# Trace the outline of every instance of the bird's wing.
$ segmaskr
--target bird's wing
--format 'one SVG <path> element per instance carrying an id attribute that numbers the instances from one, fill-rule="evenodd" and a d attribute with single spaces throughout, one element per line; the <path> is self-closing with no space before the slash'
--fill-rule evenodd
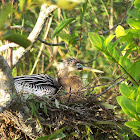
<path id="1" fill-rule="evenodd" d="M 14 77 L 14 81 L 15 87 L 18 93 L 19 92 L 23 92 L 23 93 L 25 92 L 30 94 L 34 94 L 38 96 L 40 96 L 41 94 L 41 96 L 45 94 L 45 95 L 54 94 L 58 89 L 60 87 L 59 84 L 54 78 L 44 74 L 35 74 L 31 75 L 26 75 Z"/>

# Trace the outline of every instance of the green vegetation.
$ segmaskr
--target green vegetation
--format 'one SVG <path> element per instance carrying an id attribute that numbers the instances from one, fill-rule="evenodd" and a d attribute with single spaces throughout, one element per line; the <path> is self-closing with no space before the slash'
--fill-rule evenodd
<path id="1" fill-rule="evenodd" d="M 27 1 L 27 0 L 17 0 L 13 2 L 0 2 L 0 41 L 2 45 L 6 45 L 8 41 L 14 42 L 25 48 L 28 51 L 12 70 L 13 76 L 22 75 L 26 75 L 34 73 L 46 73 L 56 78 L 57 77 L 55 63 L 70 56 L 72 56 L 81 60 L 88 66 L 104 71 L 105 73 L 98 76 L 90 72 L 83 71 L 75 73 L 83 79 L 85 86 L 89 83 L 92 88 L 89 88 L 85 94 L 94 94 L 98 97 L 98 100 L 106 103 L 102 104 L 106 109 L 111 108 L 111 116 L 113 121 L 111 122 L 105 119 L 103 120 L 85 123 L 80 122 L 75 125 L 75 129 L 69 125 L 59 124 L 60 127 L 53 128 L 47 124 L 51 130 L 48 129 L 48 135 L 44 137 L 38 138 L 38 140 L 54 139 L 59 138 L 63 139 L 68 138 L 87 139 L 91 140 L 96 139 L 122 139 L 129 140 L 138 139 L 140 136 L 140 89 L 139 85 L 140 79 L 140 58 L 139 54 L 140 50 L 140 4 L 139 0 L 132 1 L 126 0 L 127 1 L 117 0 L 116 1 L 110 0 L 107 1 L 103 0 L 82 0 L 77 3 L 69 3 L 65 0 L 54 1 L 36 0 Z M 43 3 L 50 5 L 53 3 L 60 7 L 50 14 L 40 35 L 36 40 L 33 46 L 31 46 L 32 42 L 27 38 L 34 27 L 38 18 L 40 12 L 40 8 Z M 40 105 L 37 101 L 30 99 L 30 107 L 32 111 L 31 117 L 35 117 L 38 122 L 40 127 L 42 127 L 38 117 L 40 106 L 43 105 L 43 111 L 46 116 L 48 112 L 46 104 L 42 101 Z M 2 55 L 6 58 L 9 58 L 7 50 L 3 51 L 0 50 L 0 55 Z M 55 104 L 59 109 L 59 103 L 56 99 Z M 20 48 L 13 48 L 13 53 Z M 115 117 L 120 119 L 116 122 Z"/>

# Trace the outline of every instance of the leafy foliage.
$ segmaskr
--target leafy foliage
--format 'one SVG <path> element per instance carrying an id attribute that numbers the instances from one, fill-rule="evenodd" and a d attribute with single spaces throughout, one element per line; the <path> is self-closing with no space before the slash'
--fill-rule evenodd
<path id="1" fill-rule="evenodd" d="M 99 50 L 103 52 L 106 57 L 107 58 L 114 63 L 115 63 L 120 66 L 120 68 L 124 74 L 126 74 L 132 82 L 133 83 L 133 87 L 129 86 L 126 84 L 121 84 L 119 87 L 120 91 L 123 96 L 119 96 L 118 95 L 117 100 L 119 104 L 122 108 L 125 113 L 130 117 L 134 119 L 134 121 L 129 121 L 125 123 L 128 126 L 133 130 L 136 135 L 140 136 L 140 130 L 139 126 L 140 120 L 139 116 L 140 110 L 139 112 L 140 106 L 140 96 L 139 98 L 140 92 L 139 84 L 140 68 L 140 63 L 139 59 L 137 62 L 137 60 L 133 62 L 132 61 L 133 58 L 130 58 L 130 55 L 134 53 L 135 50 L 137 50 L 138 46 L 133 42 L 135 38 L 139 39 L 140 37 L 138 34 L 140 33 L 140 22 L 139 24 L 140 14 L 139 9 L 136 9 L 136 8 L 129 12 L 129 17 L 128 15 L 127 21 L 128 25 L 132 28 L 126 30 L 121 26 L 119 25 L 116 29 L 115 34 L 116 32 L 116 38 L 118 38 L 115 42 L 111 42 L 115 35 L 110 35 L 110 36 L 106 38 L 98 35 L 99 34 L 89 32 L 89 37 L 92 44 L 95 47 Z M 138 2 L 136 0 L 135 5 L 138 8 L 139 8 Z M 117 46 L 118 43 L 122 45 Z"/>
<path id="2" fill-rule="evenodd" d="M 4 44 L 6 40 L 17 43 L 25 48 L 32 44 L 27 38 L 31 29 L 33 29 L 39 14 L 39 9 L 42 4 L 46 3 L 49 5 L 54 4 L 61 8 L 55 11 L 49 18 L 44 29 L 39 37 L 48 43 L 53 44 L 52 46 L 47 45 L 46 49 L 41 50 L 41 43 L 37 41 L 34 46 L 12 71 L 14 76 L 18 75 L 29 74 L 33 69 L 34 62 L 37 62 L 34 73 L 42 73 L 46 72 L 47 66 L 51 66 L 47 72 L 47 74 L 56 77 L 55 70 L 52 64 L 56 56 L 58 61 L 69 56 L 77 57 L 85 62 L 85 64 L 95 68 L 105 70 L 105 74 L 97 78 L 97 75 L 90 72 L 89 73 L 85 72 L 78 73 L 83 79 L 84 85 L 91 84 L 89 85 L 95 84 L 95 88 L 89 88 L 86 94 L 96 95 L 102 93 L 102 98 L 98 100 L 109 103 L 100 103 L 105 109 L 113 110 L 119 103 L 123 111 L 115 112 L 119 118 L 128 119 L 124 126 L 121 124 L 103 120 L 90 123 L 75 122 L 75 129 L 70 126 L 66 127 L 59 122 L 59 126 L 53 125 L 48 127 L 54 129 L 53 133 L 50 133 L 46 136 L 37 139 L 41 140 L 43 139 L 70 138 L 89 139 L 112 138 L 121 136 L 122 139 L 134 139 L 134 134 L 130 132 L 129 126 L 137 136 L 140 136 L 140 94 L 139 81 L 140 71 L 139 50 L 140 28 L 140 4 L 139 0 L 134 0 L 134 8 L 128 11 L 127 14 L 126 24 L 120 25 L 119 23 L 126 12 L 126 8 L 128 9 L 133 2 L 128 1 L 125 3 L 120 0 L 113 2 L 114 6 L 111 5 L 111 1 L 106 2 L 102 0 L 94 0 L 96 1 L 86 0 L 84 4 L 83 0 L 76 2 L 64 0 L 53 1 L 39 0 L 21 0 L 19 1 L 15 1 L 15 4 L 7 3 L 1 6 L 0 15 L 0 34 L 1 44 Z M 42 108 L 34 101 L 30 101 L 31 117 L 35 117 L 40 127 L 42 127 L 38 115 L 40 115 L 39 109 Z M 125 75 L 124 82 L 117 87 L 116 83 L 110 84 L 113 80 L 118 78 L 122 73 Z M 20 29 L 13 30 L 8 27 L 16 25 L 21 25 L 30 30 L 26 32 Z M 47 117 L 49 107 L 43 102 L 43 112 Z M 112 15 L 114 15 L 113 22 L 114 25 L 118 25 L 114 32 L 114 27 L 110 25 Z M 58 100 L 55 100 L 56 109 L 60 109 L 60 104 Z M 107 92 L 103 95 L 104 91 L 109 88 L 114 86 L 116 87 Z M 115 101 L 113 97 L 112 98 L 114 92 L 116 95 L 118 104 Z M 41 52 L 42 59 L 38 60 L 38 53 Z M 133 83 L 130 86 L 125 80 L 129 80 Z M 47 38 L 43 38 L 46 32 L 48 32 Z M 116 126 L 120 126 L 121 130 L 117 128 L 118 132 L 116 131 Z M 110 7 L 114 9 L 112 14 L 110 10 Z M 113 29 L 109 33 L 108 27 Z M 118 90 L 122 95 L 118 96 Z M 108 31 L 105 34 L 102 30 Z M 18 50 L 18 48 L 14 48 L 14 50 Z M 77 105 L 77 109 L 81 107 Z M 128 118 L 123 114 L 127 114 Z M 62 10 L 66 9 L 71 11 Z M 52 17 L 55 20 L 51 20 Z M 100 115 L 100 112 L 96 115 Z M 51 24 L 51 27 L 48 25 Z M 54 44 L 56 44 L 56 48 Z"/>

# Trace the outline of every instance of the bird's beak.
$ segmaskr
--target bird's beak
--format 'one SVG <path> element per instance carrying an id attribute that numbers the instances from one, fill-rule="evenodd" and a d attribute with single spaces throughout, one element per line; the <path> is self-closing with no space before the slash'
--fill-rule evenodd
<path id="1" fill-rule="evenodd" d="M 86 70 L 98 73 L 103 73 L 105 72 L 95 69 L 89 67 L 83 66 L 83 70 Z"/>

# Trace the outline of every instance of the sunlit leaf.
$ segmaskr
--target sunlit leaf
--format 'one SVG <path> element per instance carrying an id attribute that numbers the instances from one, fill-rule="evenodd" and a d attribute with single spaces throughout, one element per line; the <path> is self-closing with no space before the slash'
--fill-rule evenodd
<path id="1" fill-rule="evenodd" d="M 138 95 L 136 101 L 137 101 L 136 106 L 136 110 L 139 114 L 140 112 L 140 95 Z"/>
<path id="2" fill-rule="evenodd" d="M 128 86 L 124 84 L 120 84 L 119 87 L 119 89 L 122 95 L 128 97 L 131 95 L 131 91 L 129 87 Z"/>
<path id="3" fill-rule="evenodd" d="M 117 99 L 117 101 L 121 107 L 124 112 L 129 116 L 136 119 L 140 119 L 139 118 L 136 111 L 136 101 L 132 100 L 129 99 L 124 96 L 118 96 Z"/>
<path id="4" fill-rule="evenodd" d="M 27 0 L 20 0 L 19 3 L 19 7 L 20 11 L 23 11 L 25 8 L 27 4 Z"/>
<path id="5" fill-rule="evenodd" d="M 140 21 L 133 19 L 128 18 L 127 20 L 128 24 L 132 27 L 130 28 L 136 28 L 134 29 L 140 30 Z"/>
<path id="6" fill-rule="evenodd" d="M 135 6 L 139 9 L 140 9 L 140 1 L 139 0 L 135 0 L 134 3 Z"/>
<path id="7" fill-rule="evenodd" d="M 88 35 L 91 42 L 93 46 L 100 50 L 102 50 L 102 43 L 103 45 L 102 40 L 98 34 L 91 32 L 89 32 Z"/>
<path id="8" fill-rule="evenodd" d="M 106 47 L 112 40 L 115 36 L 116 35 L 109 35 L 105 41 L 104 42 L 104 46 Z"/>
<path id="9" fill-rule="evenodd" d="M 74 18 L 70 18 L 68 19 L 67 19 L 59 24 L 58 27 L 56 27 L 53 33 L 52 38 L 53 38 L 64 28 L 74 20 Z"/>
<path id="10" fill-rule="evenodd" d="M 140 129 L 140 121 L 128 121 L 130 122 L 126 122 L 125 125 L 131 128 L 135 128 Z"/>
<path id="11" fill-rule="evenodd" d="M 85 125 L 85 126 L 87 130 L 88 135 L 89 133 L 93 134 L 93 133 L 91 129 L 88 125 Z"/>
<path id="12" fill-rule="evenodd" d="M 136 99 L 138 96 L 137 90 L 133 89 L 131 89 L 132 92 L 130 97 L 132 100 L 136 100 Z M 137 109 L 137 104 L 136 106 L 136 111 Z M 132 88 L 134 87 L 129 87 Z"/>
<path id="13" fill-rule="evenodd" d="M 63 9 L 69 10 L 73 10 L 79 3 L 82 3 L 86 1 L 84 0 L 75 0 L 77 1 L 69 0 L 57 0 L 57 6 Z"/>
<path id="14" fill-rule="evenodd" d="M 123 27 L 120 25 L 118 25 L 115 31 L 116 37 L 118 38 L 125 35 L 125 31 Z"/>
<path id="15" fill-rule="evenodd" d="M 133 40 L 133 34 L 129 31 L 123 36 L 121 36 L 120 41 L 122 43 L 127 43 L 126 48 L 128 48 L 131 44 Z"/>
<path id="16" fill-rule="evenodd" d="M 135 134 L 140 137 L 140 130 L 136 129 L 132 129 Z"/>

